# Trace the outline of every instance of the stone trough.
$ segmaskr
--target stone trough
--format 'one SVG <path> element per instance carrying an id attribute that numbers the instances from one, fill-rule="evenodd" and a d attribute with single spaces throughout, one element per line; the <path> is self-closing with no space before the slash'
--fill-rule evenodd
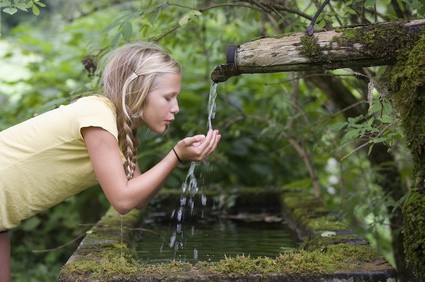
<path id="1" fill-rule="evenodd" d="M 394 268 L 364 240 L 352 232 L 348 224 L 331 213 L 312 195 L 303 190 L 285 190 L 245 189 L 238 192 L 235 205 L 226 210 L 227 214 L 268 212 L 277 210 L 284 218 L 287 224 L 295 231 L 302 242 L 298 250 L 282 253 L 274 258 L 263 257 L 253 258 L 246 256 L 227 257 L 217 262 L 202 262 L 192 263 L 173 261 L 169 263 L 147 264 L 137 258 L 134 248 L 134 234 L 138 224 L 148 211 L 133 211 L 122 218 L 111 208 L 94 227 L 88 232 L 78 248 L 63 267 L 58 280 L 63 282 L 80 281 L 280 281 L 397 281 L 397 274 Z M 153 204 L 162 208 L 174 206 L 180 195 L 177 193 L 164 190 L 153 199 Z M 213 199 L 212 206 L 218 207 L 217 199 L 224 199 L 231 195 L 221 191 L 206 196 Z"/>

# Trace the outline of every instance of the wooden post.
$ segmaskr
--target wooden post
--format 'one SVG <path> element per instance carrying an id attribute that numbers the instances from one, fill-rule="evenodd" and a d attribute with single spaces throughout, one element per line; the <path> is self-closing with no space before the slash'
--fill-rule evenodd
<path id="1" fill-rule="evenodd" d="M 227 63 L 216 67 L 210 77 L 215 82 L 222 82 L 231 77 L 246 73 L 263 73 L 310 70 L 329 70 L 333 69 L 387 65 L 392 64 L 401 50 L 418 40 L 420 34 L 424 34 L 425 19 L 382 23 L 365 26 L 348 27 L 334 30 L 317 32 L 310 36 L 303 33 L 286 34 L 278 38 L 263 38 L 248 42 L 236 47 L 228 48 L 227 56 Z"/>

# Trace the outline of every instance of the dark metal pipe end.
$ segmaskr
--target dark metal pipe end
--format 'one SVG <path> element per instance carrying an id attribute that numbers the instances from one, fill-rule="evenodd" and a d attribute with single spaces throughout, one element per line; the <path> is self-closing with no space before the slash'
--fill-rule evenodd
<path id="1" fill-rule="evenodd" d="M 214 83 L 224 82 L 225 81 L 232 76 L 236 76 L 241 74 L 237 71 L 236 60 L 236 55 L 237 49 L 241 46 L 239 45 L 229 45 L 226 50 L 226 64 L 219 65 L 215 68 L 211 74 L 211 78 Z"/>
<path id="2" fill-rule="evenodd" d="M 227 47 L 226 52 L 226 64 L 236 64 L 236 52 L 240 45 L 231 45 Z"/>

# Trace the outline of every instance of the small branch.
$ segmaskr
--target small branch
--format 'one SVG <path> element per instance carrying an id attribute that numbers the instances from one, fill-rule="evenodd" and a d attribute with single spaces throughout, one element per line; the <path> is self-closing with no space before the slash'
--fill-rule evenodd
<path id="1" fill-rule="evenodd" d="M 312 182 L 313 188 L 316 198 L 321 199 L 320 185 L 318 181 L 318 178 L 313 165 L 312 159 L 308 151 L 305 147 L 302 141 L 298 142 L 294 137 L 289 135 L 284 132 L 281 133 L 289 140 L 289 141 L 292 146 L 297 152 L 303 161 L 307 169 Z"/>
<path id="2" fill-rule="evenodd" d="M 340 161 L 342 161 L 353 154 L 354 153 L 358 151 L 364 147 L 370 144 L 372 142 L 368 141 L 364 143 L 356 148 L 352 151 L 347 154 L 340 159 Z"/>
<path id="3" fill-rule="evenodd" d="M 84 232 L 72 240 L 66 243 L 55 248 L 42 250 L 34 250 L 31 252 L 36 253 L 40 253 L 51 252 L 56 251 L 69 245 L 80 239 L 86 235 L 87 233 L 88 232 Z"/>

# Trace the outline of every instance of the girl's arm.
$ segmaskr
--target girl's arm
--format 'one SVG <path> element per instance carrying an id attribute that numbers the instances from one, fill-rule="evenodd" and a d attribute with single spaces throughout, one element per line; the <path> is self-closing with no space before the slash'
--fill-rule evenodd
<path id="1" fill-rule="evenodd" d="M 149 202 L 150 198 L 149 199 L 145 198 L 134 207 L 139 210 L 146 206 Z M 136 162 L 136 167 L 134 175 L 134 177 L 137 177 L 141 175 L 141 172 L 139 167 L 137 163 Z M 164 184 L 166 179 L 164 179 L 161 183 L 155 190 L 159 190 L 158 191 L 163 187 L 163 183 Z"/>
<path id="2" fill-rule="evenodd" d="M 155 195 L 159 190 L 164 181 L 179 162 L 171 150 L 160 162 L 150 169 L 128 181 L 122 165 L 119 146 L 117 141 L 113 135 L 104 129 L 97 127 L 84 127 L 81 131 L 97 178 L 106 196 L 111 204 L 119 213 L 124 214 L 136 207 L 140 207 L 140 204 L 147 203 L 151 197 Z M 175 148 L 181 159 L 199 161 L 204 159 L 210 155 L 215 149 L 221 137 L 217 130 L 210 130 L 206 136 L 200 135 L 186 138 L 178 142 Z"/>

